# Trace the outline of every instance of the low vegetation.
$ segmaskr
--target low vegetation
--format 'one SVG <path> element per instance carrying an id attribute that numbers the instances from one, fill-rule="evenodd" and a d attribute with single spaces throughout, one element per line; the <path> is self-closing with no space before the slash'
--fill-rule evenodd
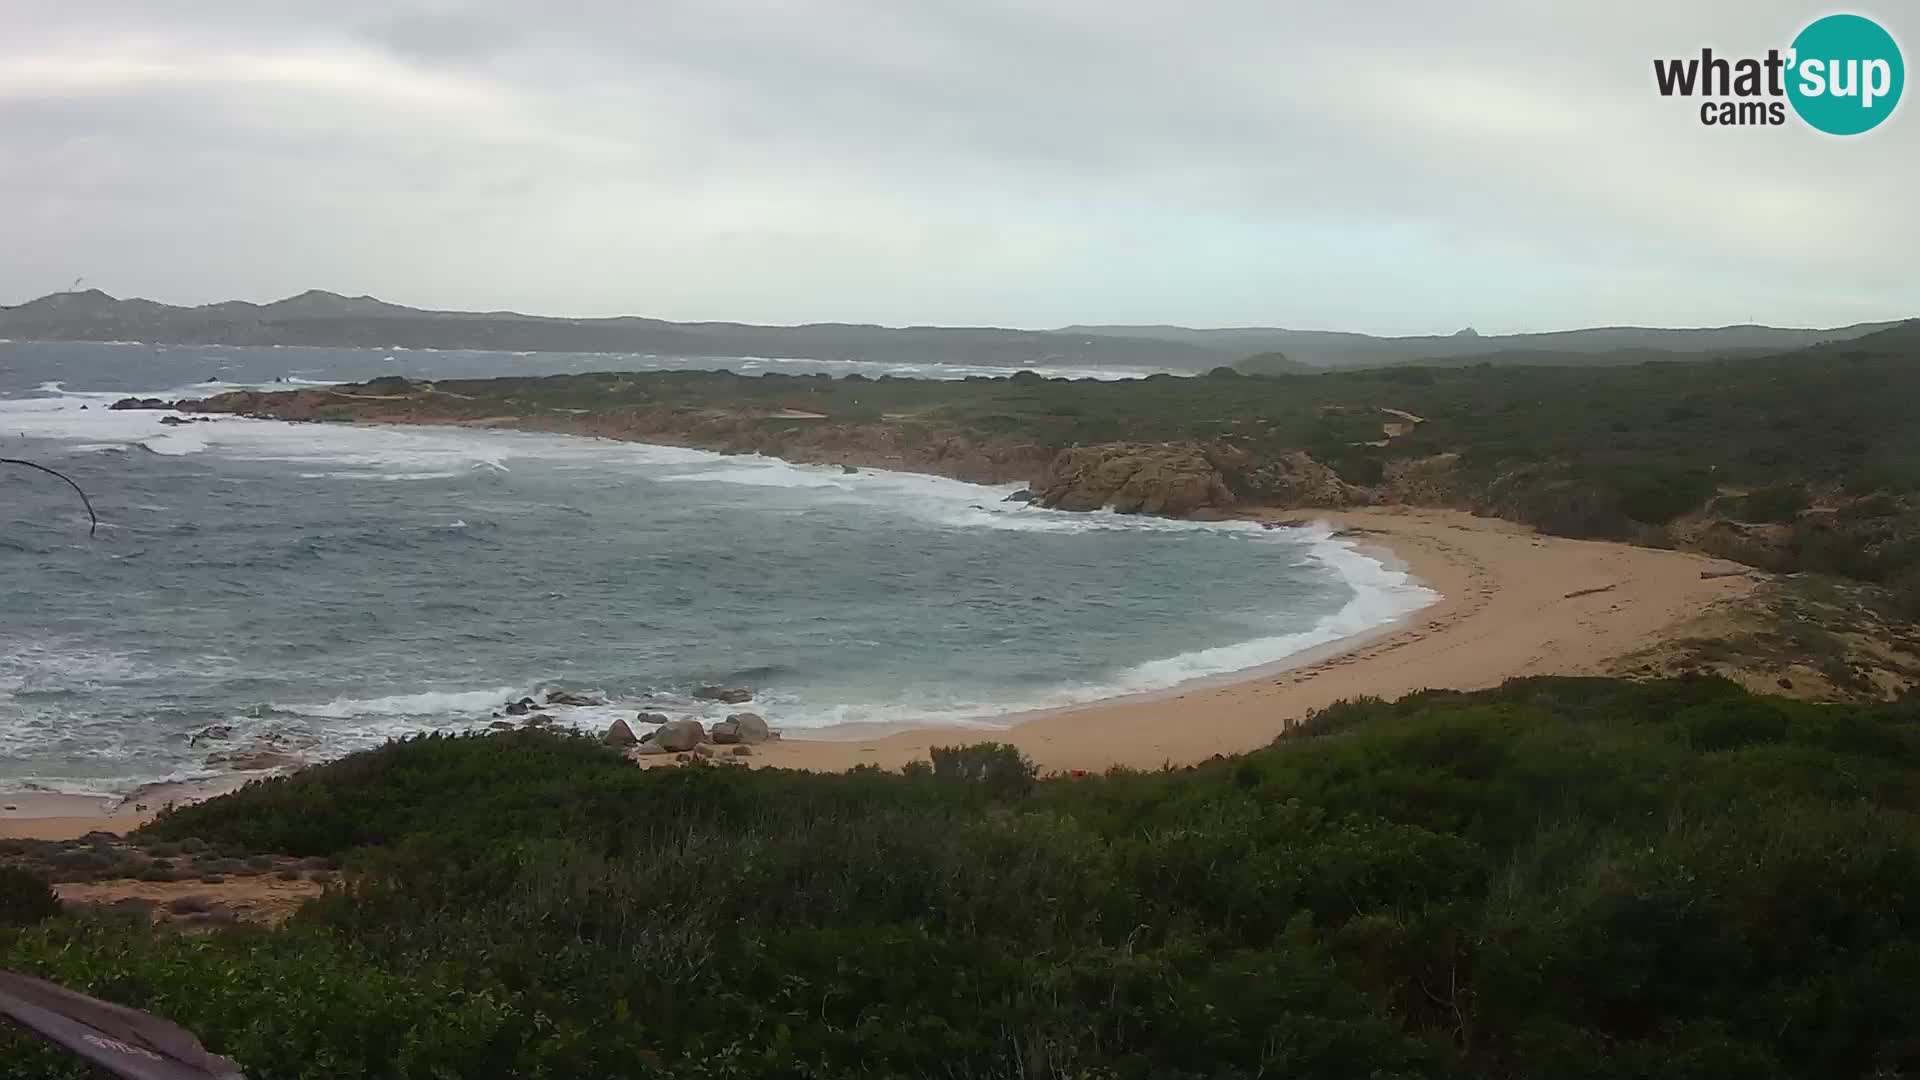
<path id="1" fill-rule="evenodd" d="M 1920 686 L 1920 627 L 1897 596 L 1885 588 L 1818 575 L 1798 574 L 1762 581 L 1749 603 L 1704 614 L 1687 634 L 1617 660 L 1612 669 L 1637 675 L 1703 673 L 1723 675 L 1756 690 L 1818 700 L 1869 701 L 1886 700 Z"/>
<path id="2" fill-rule="evenodd" d="M 1822 706 L 1757 695 L 1718 679 L 1531 679 L 1484 691 L 1336 705 L 1269 749 L 1184 770 L 1041 779 L 1008 747 L 945 751 L 903 776 L 869 768 L 834 776 L 705 767 L 641 771 L 587 739 L 534 731 L 411 739 L 163 816 L 140 839 L 153 843 L 341 859 L 348 881 L 280 927 L 181 935 L 106 916 L 0 920 L 0 962 L 172 1017 L 261 1077 L 627 1076 L 1518 1077 L 1893 1077 L 1920 1071 L 1909 1000 L 1920 962 L 1920 701 Z M 41 1049 L 0 1036 L 0 1076 L 83 1076 Z"/>

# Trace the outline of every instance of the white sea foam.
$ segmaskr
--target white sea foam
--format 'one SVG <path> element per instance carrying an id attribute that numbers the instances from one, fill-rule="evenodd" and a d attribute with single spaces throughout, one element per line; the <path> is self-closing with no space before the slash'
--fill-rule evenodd
<path id="1" fill-rule="evenodd" d="M 1439 600 L 1439 595 L 1405 571 L 1391 568 L 1359 551 L 1349 542 L 1331 537 L 1322 526 L 1312 548 L 1313 557 L 1339 574 L 1354 594 L 1339 610 L 1318 620 L 1311 629 L 1194 651 L 1141 664 L 1121 674 L 1113 686 L 1125 693 L 1146 692 L 1170 688 L 1186 682 L 1223 675 L 1281 662 L 1289 657 L 1386 626 Z"/>
<path id="2" fill-rule="evenodd" d="M 514 687 L 504 686 L 482 690 L 452 691 L 431 691 L 364 699 L 337 698 L 329 702 L 317 704 L 274 704 L 274 711 L 298 715 L 330 719 L 355 719 L 373 717 L 485 717 L 508 701 L 522 695 Z"/>
<path id="3" fill-rule="evenodd" d="M 664 482 L 687 482 L 743 485 L 753 487 L 796 488 L 831 488 L 850 491 L 851 487 L 839 477 L 837 468 L 832 475 L 822 470 L 794 466 L 777 459 L 761 458 L 746 464 L 702 468 L 695 471 L 668 473 L 657 478 Z"/>

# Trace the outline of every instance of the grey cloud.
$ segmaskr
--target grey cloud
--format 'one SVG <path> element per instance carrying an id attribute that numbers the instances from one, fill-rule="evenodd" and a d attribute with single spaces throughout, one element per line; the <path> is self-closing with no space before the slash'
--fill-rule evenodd
<path id="1" fill-rule="evenodd" d="M 369 39 L 401 54 L 429 60 L 458 60 L 489 56 L 512 48 L 535 32 L 540 23 L 538 12 L 529 10 L 516 17 L 489 17 L 468 12 L 417 10 L 386 14 L 367 24 L 360 32 Z"/>
<path id="2" fill-rule="evenodd" d="M 1389 330 L 1524 329 L 1597 322 L 1840 321 L 1911 314 L 1920 214 L 1900 192 L 1917 162 L 1911 103 L 1875 136 L 1839 143 L 1796 128 L 1715 132 L 1651 90 L 1651 57 L 1782 43 L 1809 13 L 1778 0 L 1727 10 L 1640 0 L 1598 11 L 1525 3 L 1213 4 L 710 0 L 309 4 L 195 0 L 167 5 L 28 1 L 27 33 L 0 42 L 0 188 L 30 259 L 0 265 L 0 301 L 18 300 L 87 270 L 105 287 L 187 301 L 328 287 L 430 304 L 758 319 L 844 318 L 895 321 L 1271 323 Z M 169 255 L 191 244 L 194 266 L 169 270 Z"/>

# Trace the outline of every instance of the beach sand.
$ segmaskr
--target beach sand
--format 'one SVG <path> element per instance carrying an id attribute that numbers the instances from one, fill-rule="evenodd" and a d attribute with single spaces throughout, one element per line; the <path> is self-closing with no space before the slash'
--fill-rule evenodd
<path id="1" fill-rule="evenodd" d="M 1442 597 L 1388 630 L 1299 657 L 1293 666 L 1252 671 L 1169 692 L 1012 717 L 1007 729 L 949 728 L 827 733 L 843 737 L 788 738 L 754 747 L 750 765 L 839 771 L 866 763 L 891 769 L 928 756 L 931 747 L 994 740 L 1015 744 L 1046 772 L 1186 764 L 1261 747 L 1314 709 L 1361 695 L 1391 699 L 1428 688 L 1481 689 L 1521 675 L 1601 673 L 1614 660 L 1676 635 L 1715 605 L 1739 601 L 1756 586 L 1746 573 L 1704 578 L 1703 572 L 1743 571 L 1735 564 L 1687 553 L 1538 535 L 1525 526 L 1457 511 L 1394 507 L 1335 512 L 1272 512 L 1270 520 L 1325 520 L 1365 547 L 1383 548 Z M 106 816 L 110 803 L 49 796 L 3 796 L 17 810 L 0 812 L 0 835 L 63 839 L 94 830 L 125 831 L 148 816 L 127 809 Z M 637 759 L 648 766 L 674 764 L 671 755 Z"/>
<path id="2" fill-rule="evenodd" d="M 95 831 L 123 834 L 147 822 L 163 806 L 201 801 L 239 788 L 249 781 L 270 774 L 258 772 L 246 772 L 199 783 L 171 783 L 150 785 L 125 798 L 28 792 L 0 794 L 0 839 L 71 840 Z"/>
<path id="3" fill-rule="evenodd" d="M 1260 670 L 1173 692 L 1118 699 L 1019 717 L 1009 730 L 923 729 L 852 740 L 788 739 L 752 748 L 757 765 L 833 770 L 869 763 L 892 769 L 928 754 L 931 747 L 995 739 L 1015 744 L 1045 772 L 1125 766 L 1147 770 L 1260 748 L 1308 713 L 1342 699 L 1364 696 L 1392 699 L 1424 689 L 1476 689 L 1526 675 L 1602 673 L 1610 661 L 1675 635 L 1712 606 L 1740 600 L 1756 587 L 1748 574 L 1702 578 L 1702 572 L 1745 571 L 1743 566 L 1693 554 L 1539 535 L 1528 527 L 1458 511 L 1383 508 L 1336 512 L 1274 512 L 1274 518 L 1327 520 L 1363 545 L 1384 547 L 1443 598 L 1387 631 L 1311 655 L 1291 668 Z"/>

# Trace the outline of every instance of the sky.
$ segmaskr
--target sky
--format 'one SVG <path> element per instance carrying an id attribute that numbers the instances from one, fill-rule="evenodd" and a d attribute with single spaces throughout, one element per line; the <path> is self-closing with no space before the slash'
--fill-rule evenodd
<path id="1" fill-rule="evenodd" d="M 788 323 L 819 321 L 1048 327 L 1077 323 L 1256 325 L 1385 333 L 1520 332 L 1598 325 L 1830 325 L 1920 315 L 1920 99 L 1867 135 L 1836 139 L 1803 126 L 1704 128 L 1695 101 L 1660 98 L 1652 82 L 1655 57 L 1764 55 L 1829 8 L 1786 0 L 1618 0 L 1600 5 L 1511 0 L 1188 0 L 325 0 L 0 0 L 0 305 L 71 285 L 176 303 L 273 299 L 315 287 L 427 307 Z M 1887 9 L 1852 8 L 1920 44 L 1920 8 L 1881 0 Z"/>

